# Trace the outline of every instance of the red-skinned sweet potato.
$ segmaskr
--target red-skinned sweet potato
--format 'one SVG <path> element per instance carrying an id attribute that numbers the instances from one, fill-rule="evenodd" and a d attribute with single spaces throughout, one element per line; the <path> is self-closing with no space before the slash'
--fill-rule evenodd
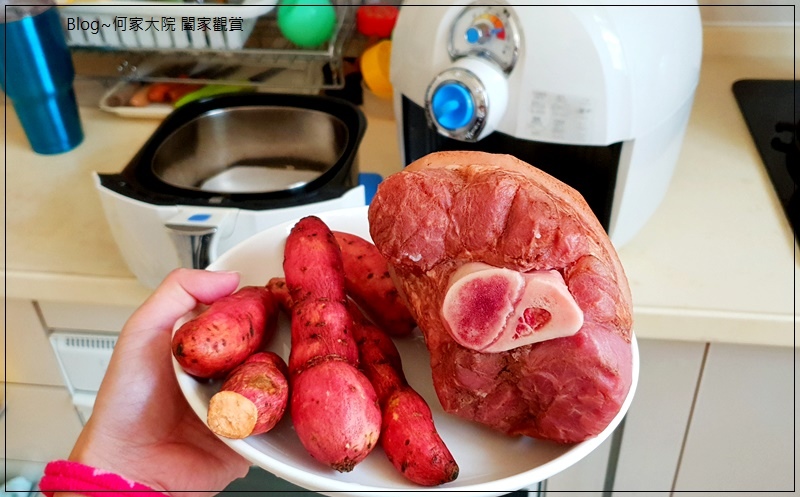
<path id="1" fill-rule="evenodd" d="M 350 471 L 373 450 L 379 440 L 381 417 L 376 394 L 368 379 L 357 369 L 358 351 L 352 335 L 352 320 L 344 305 L 345 299 L 344 276 L 340 250 L 332 233 L 325 223 L 314 215 L 302 219 L 293 227 L 287 239 L 284 255 L 284 273 L 292 309 L 291 349 L 289 363 L 291 391 L 290 399 L 291 415 L 295 430 L 302 444 L 315 459 L 341 472 Z"/>
<path id="2" fill-rule="evenodd" d="M 328 360 L 319 363 L 306 370 L 293 379 L 290 401 L 292 420 L 297 434 L 306 449 L 314 458 L 340 472 L 349 472 L 377 446 L 380 434 L 381 414 L 373 387 L 364 375 L 350 363 L 340 360 Z"/>
<path id="3" fill-rule="evenodd" d="M 344 273 L 341 252 L 335 238 L 329 228 L 318 218 L 310 216 L 300 220 L 293 228 L 290 235 L 287 239 L 284 251 L 284 273 L 289 293 L 294 303 L 310 298 L 344 302 L 345 294 Z"/>
<path id="4" fill-rule="evenodd" d="M 277 302 L 280 309 L 286 313 L 287 315 L 291 313 L 292 304 L 285 278 L 281 277 L 273 277 L 268 282 L 266 286 L 270 291 Z"/>
<path id="5" fill-rule="evenodd" d="M 453 481 L 458 477 L 459 468 L 455 460 L 435 428 L 430 408 L 423 398 L 409 386 L 404 386 L 398 389 L 383 402 L 382 414 L 383 422 L 380 443 L 391 463 L 409 480 L 423 486 L 436 486 Z"/>
<path id="6" fill-rule="evenodd" d="M 352 319 L 344 304 L 336 301 L 316 300 L 306 300 L 292 306 L 291 321 L 291 335 L 292 343 L 289 359 L 289 372 L 291 379 L 320 362 L 332 360 L 341 360 L 354 365 L 358 365 L 358 351 L 355 340 L 352 335 Z"/>
<path id="7" fill-rule="evenodd" d="M 416 323 L 402 300 L 392 279 L 387 262 L 372 243 L 354 234 L 334 231 L 334 235 L 341 250 L 344 270 L 346 292 L 382 330 L 393 336 L 408 336 L 416 326 Z"/>
<path id="8" fill-rule="evenodd" d="M 354 365 L 358 364 L 358 350 L 351 334 L 352 318 L 343 303 L 324 300 L 306 300 L 295 306 L 292 301 L 284 278 L 276 277 L 269 280 L 267 285 L 278 303 L 279 307 L 291 317 L 292 340 L 304 343 L 304 347 L 291 347 L 289 365 L 290 376 L 294 376 L 317 363 L 324 360 L 344 360 Z"/>
<path id="9" fill-rule="evenodd" d="M 275 300 L 266 287 L 248 286 L 216 301 L 195 318 L 185 323 L 175 332 L 172 342 L 172 352 L 177 361 L 187 373 L 200 378 L 222 378 L 251 355 L 262 348 L 274 334 L 277 322 L 278 309 Z"/>
<path id="10" fill-rule="evenodd" d="M 425 401 L 408 383 L 403 372 L 400 355 L 391 338 L 366 318 L 351 300 L 347 306 L 354 321 L 353 333 L 358 344 L 361 368 L 374 387 L 382 409 L 382 423 L 380 443 L 393 466 L 412 482 L 425 486 L 436 486 L 455 480 L 459 472 L 459 467 L 435 428 L 430 408 Z"/>
<path id="11" fill-rule="evenodd" d="M 278 423 L 284 414 L 288 403 L 289 389 L 287 366 L 281 357 L 273 352 L 259 352 L 252 355 L 230 373 L 225 380 L 219 392 L 210 398 L 207 420 L 208 425 L 215 434 L 228 438 L 239 439 L 268 432 Z"/>

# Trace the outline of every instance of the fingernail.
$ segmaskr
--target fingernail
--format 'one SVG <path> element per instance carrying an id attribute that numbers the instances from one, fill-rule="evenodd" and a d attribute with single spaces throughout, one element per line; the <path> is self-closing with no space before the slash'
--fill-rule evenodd
<path id="1" fill-rule="evenodd" d="M 241 273 L 239 271 L 229 270 L 220 270 L 216 271 L 213 271 L 213 272 L 221 274 L 234 274 L 240 276 L 241 276 Z"/>

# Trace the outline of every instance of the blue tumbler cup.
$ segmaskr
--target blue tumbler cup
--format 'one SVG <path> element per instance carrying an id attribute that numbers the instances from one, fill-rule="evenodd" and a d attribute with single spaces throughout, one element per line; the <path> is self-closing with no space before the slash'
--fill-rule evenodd
<path id="1" fill-rule="evenodd" d="M 4 54 L 0 60 L 0 68 L 3 74 L 2 88 L 12 103 L 33 150 L 41 154 L 55 154 L 72 150 L 84 139 L 73 84 L 75 74 L 71 56 L 65 38 L 58 11 L 55 7 L 47 4 L 31 5 L 14 5 L 8 1 L 3 1 L 4 16 L 0 25 L 0 53 Z"/>

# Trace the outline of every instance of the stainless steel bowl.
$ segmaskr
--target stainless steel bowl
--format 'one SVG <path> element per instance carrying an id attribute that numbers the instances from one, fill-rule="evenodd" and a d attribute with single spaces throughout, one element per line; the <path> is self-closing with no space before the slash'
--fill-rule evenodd
<path id="1" fill-rule="evenodd" d="M 221 193 L 255 193 L 289 191 L 303 187 L 333 168 L 346 152 L 349 139 L 348 125 L 333 114 L 307 108 L 279 106 L 240 106 L 210 110 L 186 122 L 165 138 L 155 151 L 152 161 L 152 171 L 157 178 L 174 187 L 190 190 Z"/>

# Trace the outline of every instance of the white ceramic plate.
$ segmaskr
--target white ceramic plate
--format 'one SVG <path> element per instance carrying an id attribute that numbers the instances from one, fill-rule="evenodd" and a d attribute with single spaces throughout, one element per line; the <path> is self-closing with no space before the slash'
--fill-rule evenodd
<path id="1" fill-rule="evenodd" d="M 126 103 L 133 93 L 143 85 L 140 83 L 134 83 L 122 81 L 114 86 L 104 94 L 99 103 L 100 109 L 106 112 L 112 113 L 122 117 L 135 118 L 162 119 L 168 115 L 174 109 L 172 105 L 159 103 L 152 103 L 143 107 L 137 107 L 131 106 Z"/>
<path id="2" fill-rule="evenodd" d="M 221 439 L 252 463 L 298 486 L 332 496 L 364 497 L 386 495 L 392 497 L 424 495 L 486 497 L 499 495 L 533 485 L 550 477 L 573 465 L 591 452 L 610 436 L 628 410 L 636 388 L 639 370 L 638 348 L 634 336 L 632 340 L 633 354 L 633 383 L 620 412 L 603 432 L 593 439 L 574 445 L 563 445 L 535 440 L 527 437 L 509 437 L 445 413 L 441 408 L 433 388 L 428 353 L 418 333 L 414 338 L 396 340 L 408 381 L 427 401 L 433 413 L 435 425 L 460 467 L 460 473 L 456 481 L 434 488 L 419 487 L 404 479 L 389 462 L 379 446 L 350 473 L 339 473 L 315 461 L 301 445 L 287 416 L 270 432 L 242 440 Z M 253 236 L 225 253 L 210 266 L 210 270 L 236 270 L 242 274 L 241 285 L 264 285 L 271 277 L 282 276 L 283 251 L 286 238 L 296 221 L 282 224 Z M 219 383 L 201 383 L 185 373 L 173 358 L 173 362 L 180 387 L 193 409 L 202 420 L 206 421 L 209 398 L 219 389 Z M 366 207 L 333 211 L 319 215 L 331 229 L 355 234 L 370 240 Z M 290 337 L 288 320 L 282 318 L 270 349 L 288 360 Z"/>

